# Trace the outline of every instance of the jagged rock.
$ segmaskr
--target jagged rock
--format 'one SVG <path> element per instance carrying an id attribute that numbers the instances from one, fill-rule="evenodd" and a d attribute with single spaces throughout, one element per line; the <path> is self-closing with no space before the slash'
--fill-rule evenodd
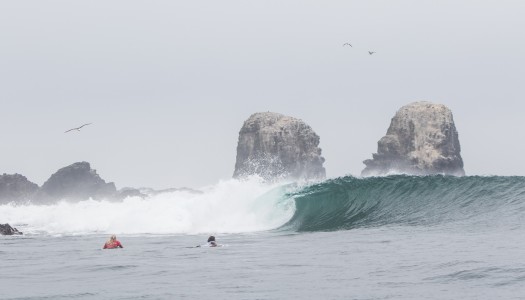
<path id="1" fill-rule="evenodd" d="M 36 193 L 38 189 L 38 185 L 27 180 L 27 178 L 19 174 L 4 174 L 0 176 L 0 203 L 17 202 L 30 200 L 35 193 Z"/>
<path id="2" fill-rule="evenodd" d="M 465 174 L 463 167 L 463 161 L 460 154 L 460 145 L 458 135 L 451 110 L 443 105 L 423 101 L 410 104 L 401 108 L 392 119 L 386 135 L 378 141 L 378 152 L 373 155 L 373 159 L 363 161 L 366 166 L 362 172 L 363 176 L 392 174 L 397 173 L 416 175 L 441 174 L 461 176 Z"/>
<path id="3" fill-rule="evenodd" d="M 252 175 L 258 175 L 267 180 L 275 180 L 280 178 L 303 179 L 324 179 L 326 173 L 323 165 L 324 159 L 321 155 L 321 150 L 318 146 L 320 138 L 309 125 L 298 119 L 273 112 L 265 112 L 252 114 L 245 122 L 239 133 L 235 169 L 233 177 L 237 178 Z"/>
<path id="4" fill-rule="evenodd" d="M 8 224 L 0 224 L 0 235 L 22 235 L 23 233 L 12 227 Z"/>
<path id="5" fill-rule="evenodd" d="M 78 162 L 60 169 L 49 178 L 43 185 L 38 192 L 36 198 L 40 201 L 49 201 L 65 199 L 70 200 L 86 200 L 90 198 L 95 199 L 115 198 L 116 194 L 116 188 L 114 182 L 106 183 L 90 166 L 89 162 Z"/>

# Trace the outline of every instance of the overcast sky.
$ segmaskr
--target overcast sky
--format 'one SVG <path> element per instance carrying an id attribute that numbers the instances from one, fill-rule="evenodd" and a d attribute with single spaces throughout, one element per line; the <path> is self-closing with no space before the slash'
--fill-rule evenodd
<path id="1" fill-rule="evenodd" d="M 196 188 L 230 178 L 234 169 L 238 133 L 244 121 L 254 112 L 274 111 L 302 119 L 320 135 L 327 176 L 359 175 L 364 166 L 362 162 L 377 151 L 377 142 L 385 133 L 395 112 L 404 105 L 421 99 L 444 104 L 452 109 L 459 135 L 466 172 L 470 175 L 525 175 L 525 146 L 523 116 L 525 109 L 525 1 L 347 1 L 250 1 L 246 0 L 232 1 L 14 1 L 0 0 L 0 129 L 2 140 L 0 151 L 0 173 L 21 173 L 40 186 L 56 170 L 77 161 L 89 161 L 104 180 L 115 182 L 118 188 L 126 186 L 163 188 L 187 186 Z M 93 121 L 80 132 L 64 134 L 64 130 Z M 354 48 L 341 46 L 348 41 Z"/>

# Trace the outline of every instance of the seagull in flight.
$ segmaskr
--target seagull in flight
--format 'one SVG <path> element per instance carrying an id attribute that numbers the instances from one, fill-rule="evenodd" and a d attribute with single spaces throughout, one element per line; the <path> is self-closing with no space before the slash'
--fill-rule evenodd
<path id="1" fill-rule="evenodd" d="M 347 45 L 351 47 L 353 47 L 350 43 L 346 43 L 342 45 L 344 46 L 343 47 Z"/>
<path id="2" fill-rule="evenodd" d="M 93 124 L 91 123 L 88 123 L 84 124 L 78 127 L 70 129 L 64 132 L 65 133 L 75 130 L 80 131 L 81 128 L 88 125 Z"/>
<path id="3" fill-rule="evenodd" d="M 371 55 L 377 52 L 369 51 L 367 52 Z"/>

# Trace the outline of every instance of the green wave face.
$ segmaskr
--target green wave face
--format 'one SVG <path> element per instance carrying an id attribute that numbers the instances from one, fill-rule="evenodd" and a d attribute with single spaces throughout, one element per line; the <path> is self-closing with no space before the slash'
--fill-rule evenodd
<path id="1" fill-rule="evenodd" d="M 345 230 L 362 227 L 373 227 L 395 225 L 415 225 L 428 226 L 454 222 L 476 225 L 505 221 L 519 220 L 525 211 L 525 177 L 490 177 L 468 176 L 463 177 L 441 176 L 400 176 L 362 178 L 344 177 L 331 180 L 306 187 L 290 195 L 295 200 L 296 210 L 294 216 L 280 229 L 300 231 L 322 231 Z"/>

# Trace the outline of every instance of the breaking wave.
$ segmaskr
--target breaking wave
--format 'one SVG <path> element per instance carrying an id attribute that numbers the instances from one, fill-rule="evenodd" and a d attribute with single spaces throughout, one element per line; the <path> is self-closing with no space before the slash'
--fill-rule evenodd
<path id="1" fill-rule="evenodd" d="M 273 230 L 290 231 L 333 231 L 367 227 L 404 226 L 466 225 L 470 228 L 484 228 L 503 225 L 515 228 L 525 225 L 523 221 L 525 214 L 525 177 L 433 176 L 397 176 L 359 178 L 348 176 L 308 185 L 265 183 L 256 178 L 245 180 L 227 180 L 203 189 L 203 194 L 183 190 L 160 194 L 143 199 L 139 197 L 129 197 L 120 202 L 88 200 L 77 202 L 62 201 L 49 205 L 21 205 L 9 204 L 0 206 L 0 223 L 9 223 L 27 234 L 48 234 L 52 235 L 105 233 L 128 234 L 165 234 L 240 233 Z"/>
<path id="2" fill-rule="evenodd" d="M 513 226 L 522 226 L 522 219 L 525 212 L 525 177 L 503 177 L 493 176 L 489 177 L 471 176 L 460 177 L 446 176 L 414 176 L 399 175 L 395 176 L 359 178 L 351 177 L 344 177 L 330 180 L 304 188 L 289 196 L 295 199 L 296 209 L 294 216 L 281 228 L 285 230 L 304 231 L 322 231 L 345 230 L 354 228 L 396 225 L 416 225 L 429 226 L 441 224 L 464 223 L 474 226 L 496 226 L 504 223 Z"/>
<path id="3" fill-rule="evenodd" d="M 9 223 L 27 234 L 48 234 L 52 235 L 105 233 L 128 234 L 184 234 L 213 233 L 238 233 L 269 230 L 280 226 L 290 219 L 294 210 L 293 202 L 289 199 L 283 202 L 288 187 L 263 183 L 257 177 L 246 180 L 227 180 L 203 189 L 203 193 L 194 193 L 187 191 L 178 191 L 156 195 L 143 199 L 139 197 L 129 197 L 120 202 L 90 200 L 75 202 L 62 201 L 48 205 L 20 205 L 10 204 L 0 206 L 0 219 L 2 223 Z"/>

